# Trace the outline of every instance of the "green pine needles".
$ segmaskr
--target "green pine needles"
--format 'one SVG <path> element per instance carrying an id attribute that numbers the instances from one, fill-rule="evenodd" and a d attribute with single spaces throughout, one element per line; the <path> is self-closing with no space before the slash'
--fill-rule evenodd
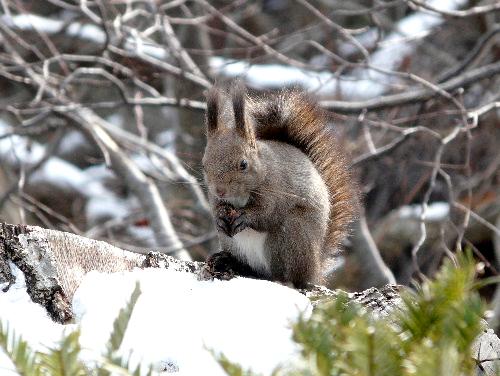
<path id="1" fill-rule="evenodd" d="M 29 344 L 19 336 L 4 323 L 0 319 L 0 347 L 12 361 L 17 372 L 23 376 L 86 376 L 91 375 L 106 376 L 110 375 L 135 376 L 141 375 L 139 366 L 134 368 L 130 367 L 129 358 L 119 357 L 118 352 L 124 337 L 126 329 L 136 303 L 141 293 L 139 282 L 136 285 L 129 302 L 120 311 L 113 325 L 113 330 L 107 344 L 107 350 L 105 356 L 97 361 L 95 366 L 84 364 L 79 357 L 81 350 L 79 340 L 80 332 L 76 330 L 64 336 L 57 347 L 48 349 L 42 352 L 37 352 L 30 348 Z M 143 374 L 151 375 L 153 371 L 149 371 Z"/>
<path id="2" fill-rule="evenodd" d="M 434 280 L 425 282 L 414 291 L 408 291 L 402 294 L 402 302 L 401 307 L 385 318 L 376 318 L 359 305 L 350 303 L 345 296 L 323 305 L 317 309 L 309 319 L 300 319 L 294 328 L 294 338 L 302 347 L 302 354 L 306 364 L 304 372 L 289 372 L 293 374 L 332 375 L 367 375 L 371 376 L 394 375 L 445 375 L 454 376 L 474 374 L 476 365 L 472 357 L 471 346 L 482 330 L 481 319 L 485 309 L 474 285 L 475 265 L 471 257 L 462 256 L 459 261 L 460 267 L 455 267 L 450 260 L 446 261 Z"/>
<path id="3" fill-rule="evenodd" d="M 297 375 L 408 376 L 412 375 L 425 376 L 445 375 L 452 376 L 475 375 L 476 364 L 471 349 L 474 341 L 483 329 L 482 319 L 485 307 L 479 296 L 475 282 L 475 263 L 470 255 L 459 257 L 457 268 L 448 258 L 433 281 L 427 281 L 414 290 L 402 293 L 402 304 L 386 317 L 375 317 L 365 308 L 352 302 L 345 294 L 327 302 L 320 303 L 309 318 L 301 317 L 293 327 L 294 339 L 301 347 L 301 359 L 294 364 L 282 366 L 273 373 L 279 375 Z M 224 357 L 219 357 L 219 362 L 229 375 L 236 376 L 254 374 L 234 365 Z"/>
<path id="4" fill-rule="evenodd" d="M 365 308 L 352 302 L 345 294 L 319 304 L 310 317 L 300 317 L 293 327 L 294 339 L 300 346 L 302 358 L 293 364 L 283 365 L 274 371 L 272 375 L 297 375 L 408 376 L 432 376 L 437 375 L 460 376 L 474 375 L 476 367 L 471 348 L 483 328 L 482 319 L 485 307 L 479 296 L 475 279 L 475 262 L 470 254 L 460 256 L 456 267 L 447 259 L 434 280 L 423 283 L 414 290 L 402 293 L 402 304 L 387 316 L 375 317 Z M 131 368 L 129 359 L 118 355 L 128 323 L 140 294 L 138 283 L 128 303 L 121 311 L 114 323 L 105 354 L 93 367 L 80 361 L 79 331 L 74 331 L 64 337 L 58 347 L 42 352 L 36 352 L 4 323 L 0 322 L 0 346 L 10 358 L 19 374 L 26 376 L 46 376 L 121 375 L 140 376 L 140 367 Z M 234 376 L 253 375 L 245 370 L 222 355 L 214 355 L 229 375 Z M 152 375 L 150 368 L 146 373 Z"/>

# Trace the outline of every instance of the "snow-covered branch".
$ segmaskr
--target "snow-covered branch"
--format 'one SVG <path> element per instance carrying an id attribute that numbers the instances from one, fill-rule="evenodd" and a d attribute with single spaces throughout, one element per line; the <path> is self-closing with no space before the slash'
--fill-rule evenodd
<path id="1" fill-rule="evenodd" d="M 132 364 L 152 364 L 157 371 L 218 375 L 224 374 L 209 351 L 221 352 L 246 368 L 269 375 L 278 364 L 293 363 L 298 349 L 291 339 L 290 321 L 296 319 L 299 314 L 309 315 L 313 308 L 311 301 L 334 298 L 339 292 L 320 287 L 300 292 L 275 283 L 238 277 L 227 281 L 214 280 L 205 264 L 178 260 L 161 254 L 138 255 L 124 251 L 105 243 L 66 233 L 29 226 L 0 224 L 0 303 L 2 307 L 0 318 L 9 322 L 35 349 L 52 345 L 59 340 L 64 331 L 74 330 L 77 324 L 81 331 L 81 346 L 88 349 L 84 360 L 96 359 L 103 351 L 115 317 L 130 295 L 136 282 L 140 283 L 142 293 L 127 329 L 126 339 L 120 350 L 124 354 L 133 353 Z M 378 317 L 388 314 L 400 304 L 398 288 L 390 285 L 378 290 L 373 288 L 362 292 L 348 295 L 350 299 L 364 305 Z M 477 341 L 474 353 L 486 375 L 493 375 L 500 348 L 500 341 L 492 331 L 486 330 Z M 0 367 L 10 369 L 10 364 L 0 351 Z M 73 319 L 74 324 L 63 324 Z"/>
<path id="2" fill-rule="evenodd" d="M 364 63 L 354 63 L 344 62 L 343 67 L 352 68 L 352 72 L 338 74 L 325 70 L 308 70 L 300 67 L 274 64 L 255 64 L 241 60 L 233 60 L 220 57 L 214 57 L 210 59 L 210 66 L 214 73 L 229 77 L 242 76 L 249 85 L 258 89 L 274 89 L 286 86 L 299 86 L 322 97 L 338 97 L 346 101 L 357 101 L 375 99 L 391 90 L 392 87 L 399 86 L 403 84 L 396 73 L 405 58 L 411 55 L 419 44 L 420 40 L 431 33 L 444 22 L 443 18 L 437 15 L 433 15 L 421 11 L 410 14 L 394 25 L 394 30 L 378 43 L 378 46 Z M 444 10 L 456 10 L 466 2 L 462 0 L 449 0 L 445 1 L 433 0 L 429 4 L 438 4 Z M 366 31 L 367 35 L 371 35 L 373 31 Z"/>

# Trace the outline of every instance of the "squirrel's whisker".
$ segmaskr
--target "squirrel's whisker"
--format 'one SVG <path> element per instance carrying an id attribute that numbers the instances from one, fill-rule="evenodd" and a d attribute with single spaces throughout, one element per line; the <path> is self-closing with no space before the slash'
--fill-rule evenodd
<path id="1" fill-rule="evenodd" d="M 289 192 L 278 190 L 274 190 L 262 189 L 262 191 L 272 194 L 273 194 L 277 195 L 275 196 L 284 195 L 289 197 L 298 198 L 301 200 L 306 201 L 310 204 L 315 204 L 311 206 L 313 206 L 316 208 L 321 208 L 321 207 L 317 201 L 310 201 L 309 202 L 310 198 L 306 198 L 302 196 L 296 195 Z"/>

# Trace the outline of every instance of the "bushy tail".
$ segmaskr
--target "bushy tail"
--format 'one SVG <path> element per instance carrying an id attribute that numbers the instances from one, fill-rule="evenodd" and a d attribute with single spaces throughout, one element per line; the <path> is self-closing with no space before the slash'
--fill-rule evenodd
<path id="1" fill-rule="evenodd" d="M 342 238 L 347 234 L 349 225 L 356 215 L 358 208 L 358 187 L 353 181 L 345 156 L 331 128 L 327 124 L 326 113 L 310 97 L 298 90 L 285 90 L 277 94 L 273 94 L 263 98 L 251 98 L 249 108 L 256 123 L 256 133 L 258 139 L 282 141 L 290 144 L 298 148 L 309 156 L 325 182 L 330 194 L 330 220 L 326 242 L 324 249 L 338 249 Z"/>

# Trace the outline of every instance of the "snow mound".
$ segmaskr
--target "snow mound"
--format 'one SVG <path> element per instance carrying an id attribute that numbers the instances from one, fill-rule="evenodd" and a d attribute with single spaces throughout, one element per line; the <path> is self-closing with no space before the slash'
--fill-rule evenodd
<path id="1" fill-rule="evenodd" d="M 297 354 L 297 349 L 291 338 L 291 322 L 297 318 L 300 312 L 310 314 L 311 306 L 307 298 L 294 290 L 271 282 L 238 278 L 228 281 L 198 281 L 194 274 L 158 269 L 148 269 L 111 274 L 92 272 L 87 275 L 75 294 L 73 302 L 74 312 L 82 330 L 81 345 L 101 352 L 111 330 L 113 321 L 133 291 L 136 281 L 140 282 L 142 293 L 136 305 L 127 330 L 121 350 L 124 355 L 132 352 L 131 364 L 146 363 L 153 364 L 157 370 L 167 367 L 180 375 L 225 375 L 209 350 L 226 355 L 229 359 L 257 372 L 268 374 L 280 363 L 293 361 Z"/>
<path id="2" fill-rule="evenodd" d="M 176 375 L 226 375 L 211 353 L 222 353 L 230 360 L 264 375 L 269 374 L 280 364 L 291 363 L 298 358 L 298 347 L 291 339 L 292 333 L 291 325 L 301 312 L 309 316 L 313 307 L 308 299 L 293 289 L 266 281 L 237 278 L 230 281 L 199 281 L 194 274 L 163 269 L 137 269 L 133 271 L 110 274 L 95 272 L 88 273 L 74 295 L 73 306 L 76 324 L 62 325 L 52 322 L 42 307 L 32 302 L 27 293 L 23 274 L 12 264 L 17 278 L 16 283 L 5 293 L 0 293 L 0 319 L 7 323 L 36 349 L 45 349 L 58 343 L 64 332 L 74 330 L 78 325 L 81 330 L 82 360 L 91 364 L 103 354 L 115 319 L 123 306 L 127 303 L 138 280 L 142 293 L 135 307 L 120 350 L 121 354 L 127 357 L 131 354 L 131 364 L 153 365 L 156 371 Z M 0 375 L 16 375 L 9 360 L 0 349 Z"/>

